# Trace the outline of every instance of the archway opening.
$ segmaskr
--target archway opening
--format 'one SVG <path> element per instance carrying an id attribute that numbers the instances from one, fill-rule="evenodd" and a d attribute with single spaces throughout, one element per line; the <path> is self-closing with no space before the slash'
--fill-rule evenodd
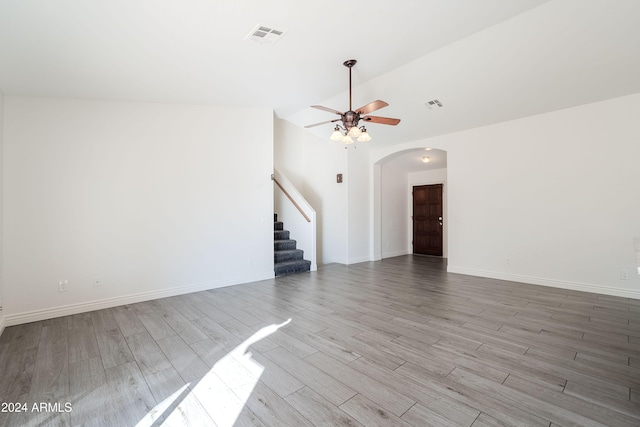
<path id="1" fill-rule="evenodd" d="M 373 245 L 374 259 L 377 260 L 414 253 L 414 244 L 413 191 L 414 187 L 438 184 L 442 185 L 442 256 L 446 259 L 448 252 L 447 187 L 447 151 L 429 147 L 401 150 L 390 154 L 374 163 L 374 240 Z"/>

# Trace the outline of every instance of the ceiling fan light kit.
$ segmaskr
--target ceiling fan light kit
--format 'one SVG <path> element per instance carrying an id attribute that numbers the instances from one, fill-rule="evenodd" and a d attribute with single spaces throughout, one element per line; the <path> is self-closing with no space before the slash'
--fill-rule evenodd
<path id="1" fill-rule="evenodd" d="M 362 126 L 362 131 L 360 135 L 359 137 L 358 135 L 357 141 L 362 142 L 367 142 L 371 140 L 372 139 L 371 137 L 364 126 Z"/>
<path id="2" fill-rule="evenodd" d="M 330 140 L 335 141 L 342 141 L 344 137 L 344 136 L 340 130 L 340 128 L 337 124 L 330 138 Z"/>
<path id="3" fill-rule="evenodd" d="M 309 128 L 328 123 L 334 123 L 339 121 L 343 124 L 336 124 L 333 132 L 330 137 L 330 140 L 340 142 L 344 144 L 350 144 L 354 143 L 354 137 L 359 142 L 366 142 L 372 139 L 364 125 L 359 125 L 359 121 L 389 125 L 397 125 L 401 119 L 373 116 L 368 116 L 369 113 L 389 105 L 389 104 L 381 100 L 374 101 L 354 111 L 352 108 L 352 67 L 358 62 L 354 59 L 344 61 L 343 65 L 349 69 L 349 110 L 344 113 L 333 109 L 318 105 L 313 105 L 310 107 L 337 114 L 341 118 L 305 126 L 305 128 Z"/>
<path id="4" fill-rule="evenodd" d="M 354 126 L 350 128 L 347 134 L 351 137 L 359 137 L 362 133 L 362 131 L 356 126 Z"/>

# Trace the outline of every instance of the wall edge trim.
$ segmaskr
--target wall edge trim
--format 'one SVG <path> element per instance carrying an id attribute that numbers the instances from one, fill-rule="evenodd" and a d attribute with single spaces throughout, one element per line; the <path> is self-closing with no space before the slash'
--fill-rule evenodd
<path id="1" fill-rule="evenodd" d="M 271 279 L 275 276 L 273 271 L 273 272 L 218 281 L 206 282 L 160 290 L 151 291 L 79 303 L 7 315 L 0 319 L 0 331 L 5 327 L 70 315 L 114 307 L 122 305 L 142 302 L 162 298 L 230 286 L 232 286 Z"/>
<path id="2" fill-rule="evenodd" d="M 369 256 L 364 256 L 360 257 L 357 257 L 349 258 L 346 263 L 346 265 L 357 264 L 359 263 L 372 261 L 372 258 Z"/>
<path id="3" fill-rule="evenodd" d="M 640 291 L 585 283 L 574 282 L 548 278 L 544 278 L 491 271 L 462 267 L 449 265 L 446 272 L 510 281 L 527 284 L 551 287 L 599 294 L 613 296 L 637 299 L 640 299 Z"/>
<path id="4" fill-rule="evenodd" d="M 3 314 L 2 310 L 0 308 L 0 336 L 1 336 L 4 330 L 6 325 L 5 324 L 5 317 Z"/>
<path id="5" fill-rule="evenodd" d="M 402 250 L 394 251 L 383 253 L 382 254 L 381 259 L 385 259 L 390 258 L 407 255 L 411 255 L 412 253 L 410 250 L 406 249 Z"/>

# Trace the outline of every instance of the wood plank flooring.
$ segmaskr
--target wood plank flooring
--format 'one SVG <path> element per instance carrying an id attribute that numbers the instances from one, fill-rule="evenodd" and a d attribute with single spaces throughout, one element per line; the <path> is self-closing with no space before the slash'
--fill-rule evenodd
<path id="1" fill-rule="evenodd" d="M 529 426 L 640 426 L 640 301 L 629 299 L 446 273 L 445 259 L 404 256 L 348 266 L 330 265 L 314 272 L 123 306 L 6 328 L 0 340 L 0 401 L 5 412 L 0 412 L 0 426 L 152 426 L 167 425 L 190 426 Z M 26 412 L 15 412 L 16 403 L 25 404 Z"/>

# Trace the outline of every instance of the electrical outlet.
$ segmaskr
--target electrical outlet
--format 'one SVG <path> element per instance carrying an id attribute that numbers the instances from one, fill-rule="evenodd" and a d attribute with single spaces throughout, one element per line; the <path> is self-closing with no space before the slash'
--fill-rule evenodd
<path id="1" fill-rule="evenodd" d="M 621 270 L 620 273 L 620 280 L 629 280 L 629 272 L 626 270 Z"/>
<path id="2" fill-rule="evenodd" d="M 60 280 L 58 283 L 58 291 L 61 292 L 65 292 L 69 290 L 68 284 L 68 280 Z"/>
<path id="3" fill-rule="evenodd" d="M 505 265 L 506 267 L 510 267 L 511 263 L 511 262 L 510 258 L 506 258 L 505 261 Z"/>
<path id="4" fill-rule="evenodd" d="M 102 281 L 100 277 L 98 277 L 93 279 L 93 287 L 101 287 L 102 285 Z"/>

